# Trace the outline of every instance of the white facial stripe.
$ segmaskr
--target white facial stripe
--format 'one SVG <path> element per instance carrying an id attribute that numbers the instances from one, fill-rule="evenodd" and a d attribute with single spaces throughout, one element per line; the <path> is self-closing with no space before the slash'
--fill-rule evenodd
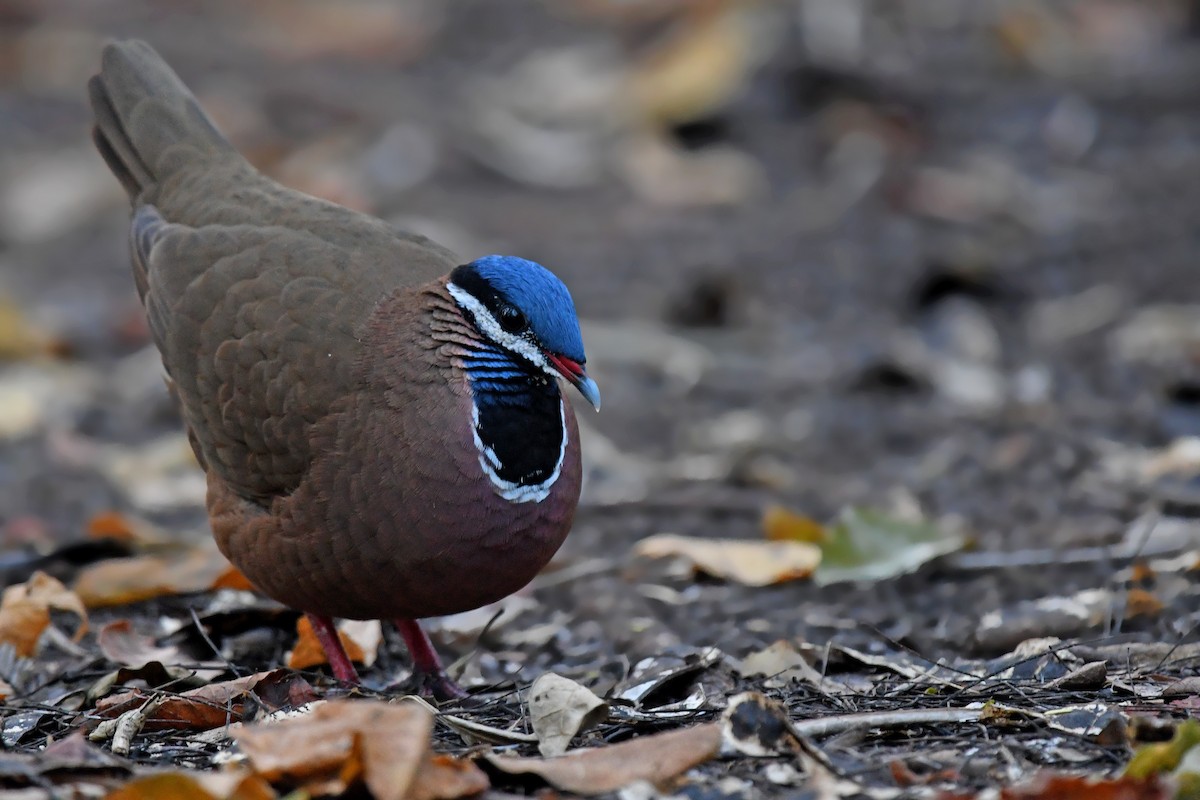
<path id="1" fill-rule="evenodd" d="M 484 335 L 505 348 L 523 356 L 553 377 L 558 377 L 559 373 L 549 363 L 539 348 L 525 338 L 505 332 L 488 309 L 474 296 L 452 283 L 448 283 L 446 288 L 459 305 L 473 314 L 476 324 Z"/>
<path id="2" fill-rule="evenodd" d="M 474 442 L 479 452 L 479 461 L 481 468 L 493 485 L 498 495 L 513 503 L 540 502 L 547 497 L 558 478 L 564 461 L 568 435 L 565 413 L 565 399 L 560 399 L 560 413 L 562 428 L 562 437 L 559 455 L 554 469 L 548 478 L 539 484 L 527 485 L 520 485 L 501 478 L 498 473 L 501 464 L 493 449 L 484 444 L 479 434 L 479 408 L 472 402 L 472 430 Z"/>

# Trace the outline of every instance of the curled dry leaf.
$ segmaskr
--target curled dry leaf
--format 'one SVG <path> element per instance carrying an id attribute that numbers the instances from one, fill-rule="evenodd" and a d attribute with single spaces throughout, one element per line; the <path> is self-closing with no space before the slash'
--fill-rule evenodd
<path id="1" fill-rule="evenodd" d="M 598 724 L 608 717 L 609 710 L 608 705 L 587 688 L 575 682 L 554 673 L 545 673 L 536 679 L 530 689 L 528 703 L 531 723 L 539 742 L 539 751 L 545 756 L 554 756 L 564 754 L 574 736 Z"/>
<path id="2" fill-rule="evenodd" d="M 637 555 L 652 558 L 676 557 L 686 559 L 696 570 L 715 577 L 751 586 L 765 586 L 809 577 L 821 561 L 821 549 L 809 543 L 788 541 L 782 542 L 695 538 L 671 534 L 659 534 L 642 540 L 634 547 Z"/>
<path id="3" fill-rule="evenodd" d="M 339 794 L 361 780 L 377 800 L 403 800 L 407 798 L 457 798 L 475 794 L 489 788 L 486 776 L 470 762 L 430 753 L 433 713 L 418 703 L 391 704 L 377 701 L 331 701 L 316 708 L 311 714 L 266 725 L 247 726 L 234 734 L 254 771 L 271 782 L 283 780 L 311 794 Z"/>
<path id="4" fill-rule="evenodd" d="M 19 656 L 28 657 L 34 654 L 41 635 L 50 624 L 51 609 L 67 611 L 75 614 L 81 619 L 73 637 L 77 640 L 87 631 L 87 614 L 83 603 L 78 595 L 65 587 L 60 581 L 42 572 L 37 572 L 24 583 L 6 588 L 0 598 L 0 643 L 12 644 Z"/>
<path id="5" fill-rule="evenodd" d="M 127 604 L 153 598 L 208 590 L 228 582 L 230 565 L 211 541 L 207 541 L 183 553 L 166 556 L 146 556 L 100 561 L 82 570 L 75 582 L 74 589 L 88 607 L 93 608 Z"/>
<path id="6" fill-rule="evenodd" d="M 201 687 L 166 697 L 145 722 L 144 728 L 148 730 L 172 729 L 207 730 L 241 720 L 245 714 L 248 701 L 275 709 L 290 706 L 294 707 L 317 699 L 317 694 L 303 678 L 286 670 L 274 670 Z M 158 693 L 133 690 L 99 700 L 95 706 L 100 717 L 113 718 L 140 706 Z"/>
<path id="7" fill-rule="evenodd" d="M 484 755 L 486 762 L 499 771 L 514 775 L 528 774 L 538 776 L 557 789 L 588 796 L 611 793 L 638 781 L 645 781 L 661 787 L 689 769 L 716 756 L 721 746 L 722 736 L 720 723 L 706 723 L 692 727 L 633 739 L 599 748 L 583 748 L 564 755 L 550 758 L 522 758 Z"/>

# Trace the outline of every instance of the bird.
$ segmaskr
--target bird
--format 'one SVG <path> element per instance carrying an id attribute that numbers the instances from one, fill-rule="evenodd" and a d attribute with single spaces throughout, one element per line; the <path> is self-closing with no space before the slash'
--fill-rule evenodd
<path id="1" fill-rule="evenodd" d="M 286 188 L 258 171 L 225 138 L 184 83 L 148 43 L 130 40 L 107 43 L 88 86 L 94 145 L 130 199 L 129 244 L 134 282 L 197 461 L 206 472 L 208 517 L 217 546 L 259 591 L 307 615 L 336 680 L 355 685 L 360 679 L 337 634 L 334 618 L 392 620 L 407 644 L 419 690 L 443 701 L 467 696 L 446 671 L 419 619 L 476 609 L 521 589 L 550 561 L 571 528 L 581 489 L 580 431 L 562 380 L 599 411 L 600 390 L 588 373 L 582 336 L 571 292 L 547 267 L 515 256 L 490 254 L 465 263 L 436 242 L 362 213 Z"/>

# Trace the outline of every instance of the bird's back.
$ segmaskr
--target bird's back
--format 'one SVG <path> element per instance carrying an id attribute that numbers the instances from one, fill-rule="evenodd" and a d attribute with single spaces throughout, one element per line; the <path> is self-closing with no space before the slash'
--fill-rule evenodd
<path id="1" fill-rule="evenodd" d="M 256 171 L 221 135 L 177 76 L 147 44 L 131 40 L 106 46 L 100 73 L 89 82 L 97 147 L 129 195 L 134 211 L 130 234 L 134 276 L 167 371 L 175 383 L 199 458 L 240 495 L 262 502 L 295 489 L 313 457 L 310 430 L 349 392 L 357 391 L 355 365 L 363 358 L 360 332 L 381 300 L 395 292 L 418 286 L 449 271 L 456 264 L 452 253 L 422 237 L 406 233 L 381 221 L 280 186 Z"/>

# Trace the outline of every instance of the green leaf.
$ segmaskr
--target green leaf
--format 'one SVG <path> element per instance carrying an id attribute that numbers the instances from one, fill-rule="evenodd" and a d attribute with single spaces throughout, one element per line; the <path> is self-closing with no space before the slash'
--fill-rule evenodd
<path id="1" fill-rule="evenodd" d="M 826 541 L 821 544 L 823 557 L 812 578 L 819 586 L 846 581 L 877 581 L 910 572 L 936 557 L 960 550 L 966 545 L 966 537 L 946 534 L 931 522 L 900 519 L 869 509 L 847 508 L 839 516 L 837 522 L 829 527 Z"/>
<path id="2" fill-rule="evenodd" d="M 1133 778 L 1145 778 L 1171 772 L 1177 769 L 1186 756 L 1200 741 L 1200 722 L 1190 719 L 1181 723 L 1176 729 L 1170 742 L 1143 745 L 1134 752 L 1123 775 Z"/>

